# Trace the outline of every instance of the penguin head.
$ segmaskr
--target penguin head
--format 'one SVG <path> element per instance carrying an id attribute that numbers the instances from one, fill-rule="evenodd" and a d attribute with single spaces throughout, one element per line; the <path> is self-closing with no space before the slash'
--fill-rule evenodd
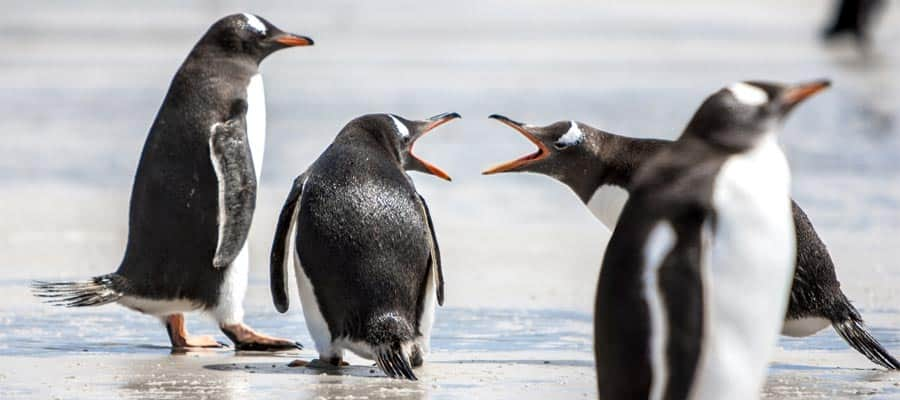
<path id="1" fill-rule="evenodd" d="M 201 40 L 202 43 L 222 51 L 226 54 L 234 56 L 248 57 L 257 63 L 274 52 L 284 48 L 300 46 L 309 46 L 315 44 L 311 38 L 284 32 L 265 19 L 249 13 L 240 13 L 227 16 L 214 23 Z"/>
<path id="2" fill-rule="evenodd" d="M 721 89 L 707 98 L 695 114 L 685 130 L 686 134 L 693 135 L 713 144 L 739 151 L 752 147 L 766 133 L 777 131 L 785 118 L 796 105 L 831 85 L 828 80 L 818 80 L 812 82 L 790 85 L 754 81 L 738 82 Z"/>
<path id="3" fill-rule="evenodd" d="M 513 160 L 496 165 L 484 171 L 485 175 L 507 172 L 528 172 L 544 174 L 553 177 L 574 188 L 580 185 L 589 178 L 586 174 L 600 174 L 604 173 L 595 168 L 598 155 L 602 158 L 604 145 L 614 135 L 575 121 L 560 121 L 544 126 L 537 126 L 525 124 L 495 113 L 489 117 L 503 123 L 520 133 L 537 147 L 536 151 Z"/>
<path id="4" fill-rule="evenodd" d="M 350 123 L 347 127 L 354 127 L 353 131 L 361 130 L 374 137 L 377 141 L 387 148 L 389 152 L 395 155 L 402 169 L 412 171 L 416 171 L 433 175 L 450 182 L 451 177 L 443 170 L 414 154 L 413 149 L 416 141 L 432 130 L 450 121 L 461 117 L 458 113 L 450 112 L 436 115 L 424 120 L 411 120 L 392 114 L 371 114 L 360 117 Z"/>

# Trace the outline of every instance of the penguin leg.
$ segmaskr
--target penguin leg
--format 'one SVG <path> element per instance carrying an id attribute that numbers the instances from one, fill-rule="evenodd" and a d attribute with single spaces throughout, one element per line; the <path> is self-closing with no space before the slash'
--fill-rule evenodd
<path id="1" fill-rule="evenodd" d="M 236 258 L 227 268 L 225 272 L 225 278 L 220 289 L 220 298 L 212 313 L 218 323 L 221 330 L 234 344 L 236 350 L 261 351 L 273 351 L 302 349 L 302 345 L 296 341 L 274 337 L 257 332 L 243 322 L 244 313 L 243 302 L 247 288 L 249 265 L 249 255 L 246 243 Z"/>
<path id="2" fill-rule="evenodd" d="M 187 331 L 184 320 L 184 315 L 180 313 L 164 316 L 164 322 L 173 348 L 177 349 L 200 348 L 217 348 L 228 347 L 225 344 L 217 341 L 211 336 L 190 336 Z"/>

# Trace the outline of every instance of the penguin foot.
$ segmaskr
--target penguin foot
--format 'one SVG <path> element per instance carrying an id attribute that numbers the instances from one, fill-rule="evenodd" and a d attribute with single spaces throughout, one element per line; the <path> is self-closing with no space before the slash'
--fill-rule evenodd
<path id="1" fill-rule="evenodd" d="M 185 326 L 183 314 L 175 314 L 165 317 L 165 323 L 173 349 L 179 350 L 203 348 L 224 348 L 229 346 L 220 342 L 211 336 L 190 336 L 187 331 Z"/>
<path id="2" fill-rule="evenodd" d="M 277 338 L 257 332 L 245 324 L 239 323 L 237 324 L 220 326 L 222 331 L 235 345 L 235 349 L 241 351 L 270 351 L 299 350 L 304 348 L 301 343 L 287 339 Z"/>
<path id="3" fill-rule="evenodd" d="M 183 338 L 183 344 L 173 346 L 176 348 L 182 349 L 199 348 L 225 348 L 229 347 L 227 344 L 217 341 L 214 337 L 206 335 L 208 336 L 189 336 Z"/>

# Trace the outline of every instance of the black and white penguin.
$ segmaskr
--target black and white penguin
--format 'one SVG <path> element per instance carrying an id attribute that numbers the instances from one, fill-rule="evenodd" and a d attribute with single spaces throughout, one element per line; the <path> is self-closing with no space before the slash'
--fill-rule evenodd
<path id="1" fill-rule="evenodd" d="M 595 303 L 595 351 L 600 399 L 665 398 L 741 399 L 758 398 L 787 304 L 796 248 L 789 196 L 789 168 L 775 137 L 785 115 L 799 102 L 829 85 L 825 81 L 789 87 L 755 81 L 732 84 L 706 99 L 676 142 L 656 154 L 637 171 L 630 185 L 631 193 L 605 252 Z"/>
<path id="2" fill-rule="evenodd" d="M 627 191 L 637 170 L 658 152 L 673 144 L 669 140 L 634 138 L 612 134 L 575 121 L 561 121 L 545 126 L 533 126 L 514 121 L 499 115 L 490 116 L 513 128 L 538 146 L 537 152 L 489 169 L 484 174 L 507 172 L 531 172 L 551 176 L 568 186 L 588 207 L 595 217 L 611 230 L 615 226 L 628 195 Z M 793 200 L 792 208 L 797 244 L 796 269 L 782 334 L 795 337 L 808 336 L 830 326 L 852 347 L 875 363 L 888 369 L 900 369 L 900 364 L 868 331 L 860 314 L 842 291 L 828 250 L 805 213 Z"/>
<path id="3" fill-rule="evenodd" d="M 837 0 L 838 3 L 831 21 L 823 33 L 824 40 L 833 40 L 845 35 L 852 37 L 858 44 L 867 45 L 870 37 L 870 30 L 875 18 L 886 6 L 884 0 Z"/>
<path id="4" fill-rule="evenodd" d="M 287 268 L 292 258 L 304 316 L 320 357 L 306 366 L 320 368 L 341 367 L 344 351 L 348 350 L 366 359 L 373 359 L 387 376 L 416 380 L 412 367 L 420 366 L 429 348 L 435 305 L 443 305 L 444 289 L 439 248 L 426 200 L 418 193 L 407 170 L 415 170 L 451 180 L 445 172 L 413 154 L 414 143 L 429 131 L 460 116 L 455 113 L 446 113 L 421 121 L 413 121 L 389 114 L 371 114 L 354 119 L 343 128 L 333 142 L 309 168 L 295 180 L 278 220 L 271 256 L 271 286 L 274 304 L 281 313 L 288 309 Z"/>
<path id="5" fill-rule="evenodd" d="M 131 200 L 127 249 L 117 272 L 78 282 L 36 282 L 33 287 L 37 295 L 57 305 L 76 307 L 117 303 L 134 310 L 159 317 L 165 324 L 173 347 L 180 348 L 223 346 L 211 337 L 190 337 L 185 329 L 183 313 L 198 310 L 210 313 L 237 349 L 270 350 L 299 348 L 299 343 L 258 333 L 243 323 L 243 301 L 247 285 L 249 262 L 246 240 L 255 206 L 255 195 L 263 158 L 266 116 L 263 83 L 258 69 L 261 61 L 274 52 L 288 47 L 313 45 L 312 39 L 284 32 L 262 18 L 249 14 L 234 14 L 216 21 L 193 48 L 177 72 L 147 137 L 135 177 Z"/>

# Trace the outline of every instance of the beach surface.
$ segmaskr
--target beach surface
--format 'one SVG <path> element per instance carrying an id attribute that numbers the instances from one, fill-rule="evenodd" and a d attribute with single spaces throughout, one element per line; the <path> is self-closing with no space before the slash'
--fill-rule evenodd
<path id="1" fill-rule="evenodd" d="M 762 79 L 791 82 L 829 77 L 834 87 L 795 110 L 780 137 L 793 170 L 793 196 L 808 214 L 832 253 L 843 289 L 885 347 L 900 355 L 900 58 L 900 5 L 891 2 L 876 29 L 872 48 L 864 55 L 848 44 L 825 46 L 817 38 L 832 4 L 819 0 L 742 2 L 645 0 L 626 2 L 489 1 L 259 2 L 220 1 L 129 3 L 99 0 L 82 2 L 5 2 L 0 28 L 0 284 L 0 399 L 183 398 L 414 399 L 575 399 L 596 397 L 592 344 L 592 309 L 600 262 L 609 233 L 564 186 L 546 177 L 524 174 L 480 176 L 484 167 L 533 151 L 531 143 L 486 116 L 497 113 L 536 125 L 571 119 L 615 133 L 639 137 L 675 138 L 706 95 L 735 80 Z M 250 239 L 252 264 L 246 306 L 248 323 L 265 332 L 302 341 L 307 350 L 277 354 L 238 353 L 228 350 L 171 354 L 164 328 L 154 319 L 117 306 L 72 310 L 41 304 L 28 291 L 30 280 L 79 280 L 116 270 L 127 236 L 128 197 L 141 146 L 174 71 L 207 26 L 218 17 L 241 10 L 259 14 L 283 29 L 315 38 L 316 46 L 280 52 L 263 63 L 268 107 L 268 139 L 257 208 Z M 464 116 L 421 140 L 415 151 L 454 176 L 452 184 L 412 172 L 417 187 L 429 202 L 442 250 L 447 301 L 437 313 L 431 353 L 414 383 L 386 379 L 369 361 L 350 356 L 352 366 L 333 373 L 286 367 L 291 360 L 316 357 L 295 292 L 289 313 L 277 314 L 268 294 L 268 252 L 278 211 L 294 177 L 318 156 L 348 120 L 365 113 L 390 112 L 416 120 L 451 110 Z M 781 339 L 771 367 L 764 398 L 900 399 L 900 374 L 883 371 L 849 348 L 830 328 L 806 339 Z M 226 339 L 205 315 L 189 315 L 189 330 Z"/>

